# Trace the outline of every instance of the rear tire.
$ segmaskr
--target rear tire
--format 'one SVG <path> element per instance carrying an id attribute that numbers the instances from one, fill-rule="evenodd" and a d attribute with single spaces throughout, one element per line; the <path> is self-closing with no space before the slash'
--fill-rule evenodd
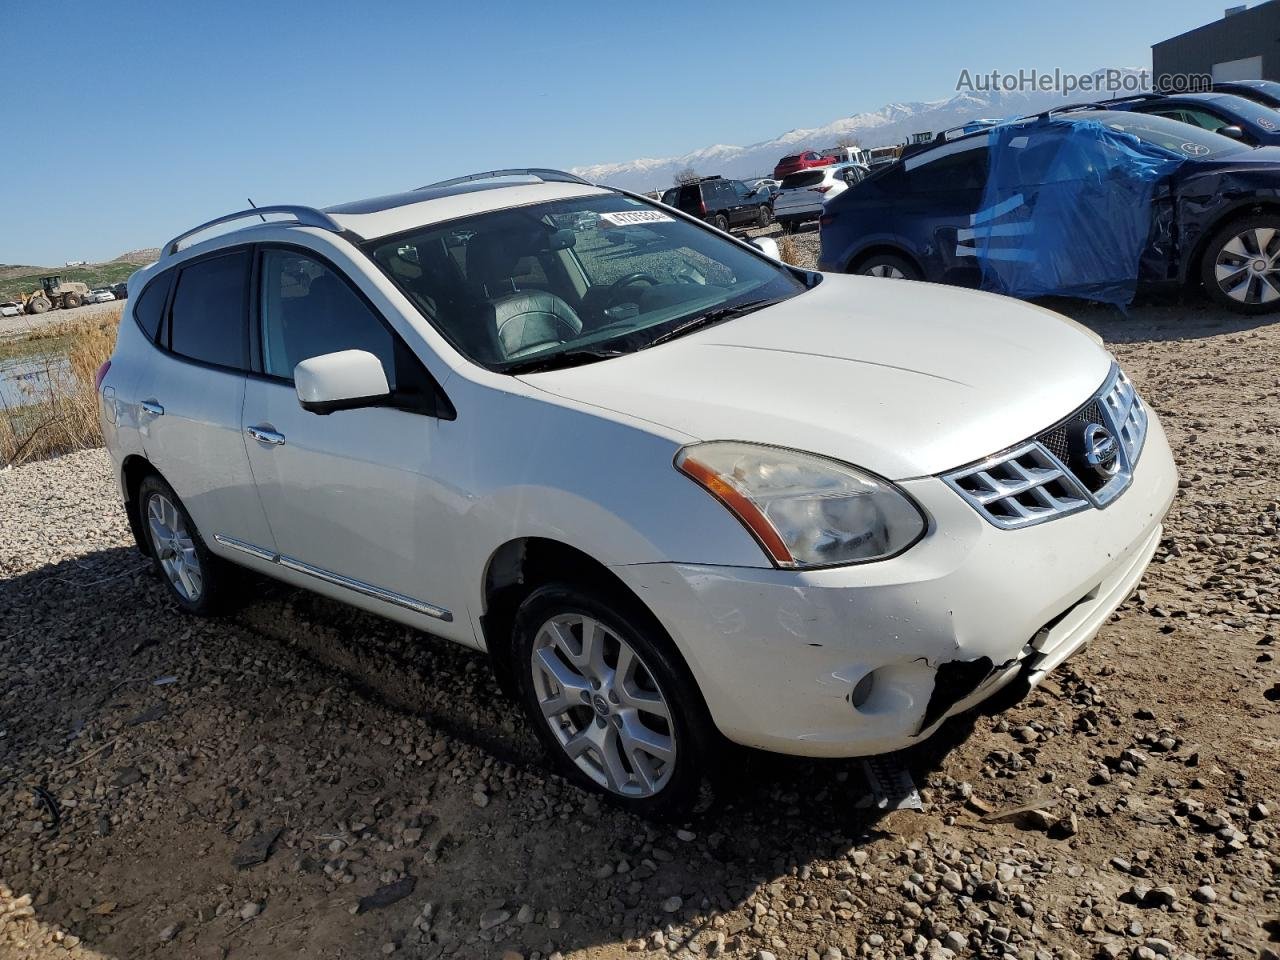
<path id="1" fill-rule="evenodd" d="M 199 616 L 211 616 L 223 611 L 232 571 L 229 564 L 209 552 L 196 526 L 172 488 L 155 473 L 141 481 L 138 496 L 138 508 L 147 547 L 155 572 L 176 604 L 184 611 Z"/>
<path id="2" fill-rule="evenodd" d="M 717 214 L 711 218 L 710 222 L 713 227 L 724 232 L 729 232 L 729 223 L 727 218 L 722 214 Z"/>
<path id="3" fill-rule="evenodd" d="M 685 816 L 698 800 L 708 767 L 718 752 L 709 748 L 717 735 L 697 686 L 662 628 L 639 603 L 621 591 L 556 582 L 536 589 L 521 603 L 514 620 L 512 651 L 522 705 L 541 743 L 560 772 L 578 786 L 599 793 L 618 806 L 646 818 L 664 820 Z"/>
<path id="4" fill-rule="evenodd" d="M 1280 309 L 1280 216 L 1263 214 L 1234 221 L 1216 231 L 1206 245 L 1200 264 L 1200 275 L 1207 296 L 1215 302 L 1235 312 L 1247 315 L 1266 314 Z"/>
<path id="5" fill-rule="evenodd" d="M 63 299 L 63 309 L 69 309 L 76 308 L 82 305 L 82 300 L 77 294 L 67 294 Z"/>
<path id="6" fill-rule="evenodd" d="M 890 254 L 876 254 L 862 262 L 849 272 L 861 276 L 870 276 L 895 279 L 916 280 L 922 279 L 920 272 L 916 267 L 904 258 Z"/>

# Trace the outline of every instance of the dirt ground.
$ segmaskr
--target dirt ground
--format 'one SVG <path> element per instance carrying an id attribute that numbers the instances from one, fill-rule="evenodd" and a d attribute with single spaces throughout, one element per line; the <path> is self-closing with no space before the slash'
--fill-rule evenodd
<path id="1" fill-rule="evenodd" d="M 364 958 L 378 956 L 608 960 L 624 957 L 872 958 L 925 957 L 1277 957 L 1280 953 L 1280 681 L 1274 656 L 1280 625 L 1280 324 L 1246 321 L 1195 303 L 1145 305 L 1129 312 L 1056 304 L 1103 334 L 1169 432 L 1183 479 L 1159 552 L 1142 585 L 1092 643 L 1017 704 L 952 720 L 935 739 L 903 756 L 921 789 L 924 810 L 883 813 L 858 807 L 866 792 L 860 764 L 743 756 L 712 809 L 681 826 L 655 827 L 616 812 L 549 773 L 515 707 L 501 699 L 479 656 L 301 592 L 254 581 L 238 614 L 209 623 L 177 615 L 133 548 L 100 450 L 0 472 L 0 957 Z"/>

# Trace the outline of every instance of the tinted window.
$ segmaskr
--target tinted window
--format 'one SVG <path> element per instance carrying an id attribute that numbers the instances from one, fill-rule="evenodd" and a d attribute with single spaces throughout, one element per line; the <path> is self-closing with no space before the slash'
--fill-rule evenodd
<path id="1" fill-rule="evenodd" d="M 260 319 L 262 330 L 263 370 L 272 375 L 292 380 L 294 368 L 301 360 L 343 350 L 358 349 L 374 354 L 381 361 L 390 386 L 396 388 L 395 342 L 391 333 L 344 279 L 320 261 L 299 252 L 268 248 L 262 254 Z"/>
<path id="2" fill-rule="evenodd" d="M 820 170 L 805 171 L 788 175 L 781 180 L 781 189 L 790 189 L 813 186 L 822 182 L 825 178 L 825 171 Z"/>
<path id="3" fill-rule="evenodd" d="M 133 306 L 135 320 L 149 339 L 155 342 L 162 320 L 164 307 L 172 280 L 172 272 L 166 272 L 150 282 Z"/>
<path id="4" fill-rule="evenodd" d="M 906 189 L 916 192 L 942 192 L 956 190 L 983 189 L 986 184 L 988 168 L 988 150 L 984 148 L 974 148 L 939 158 L 908 172 L 906 178 Z"/>
<path id="5" fill-rule="evenodd" d="M 246 313 L 249 255 L 246 250 L 196 262 L 180 270 L 171 312 L 170 345 L 174 352 L 193 359 L 229 367 L 246 368 Z"/>

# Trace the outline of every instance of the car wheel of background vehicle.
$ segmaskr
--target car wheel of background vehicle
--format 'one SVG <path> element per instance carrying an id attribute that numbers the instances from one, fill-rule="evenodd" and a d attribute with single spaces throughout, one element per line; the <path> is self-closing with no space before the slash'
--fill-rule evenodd
<path id="1" fill-rule="evenodd" d="M 687 813 L 697 799 L 713 754 L 706 743 L 716 735 L 699 690 L 659 624 L 634 600 L 611 590 L 594 588 L 589 592 L 564 583 L 543 586 L 529 595 L 519 607 L 514 622 L 513 651 L 520 681 L 522 703 L 540 740 L 561 772 L 579 785 L 602 793 L 618 805 L 646 818 L 665 819 Z"/>
<path id="2" fill-rule="evenodd" d="M 722 214 L 718 214 L 713 216 L 710 222 L 712 226 L 721 231 L 728 232 L 729 228 L 729 223 L 727 218 Z"/>
<path id="3" fill-rule="evenodd" d="M 917 280 L 921 279 L 919 271 L 911 264 L 903 258 L 888 254 L 877 254 L 860 263 L 852 272 L 858 275 L 896 279 Z"/>
<path id="4" fill-rule="evenodd" d="M 771 209 L 766 205 L 760 205 L 759 210 L 758 226 L 763 227 L 767 227 L 771 224 L 773 219 Z"/>
<path id="5" fill-rule="evenodd" d="M 138 495 L 138 507 L 155 570 L 172 597 L 184 611 L 203 616 L 211 615 L 222 609 L 224 590 L 231 575 L 228 564 L 209 552 L 192 520 L 172 488 L 154 473 L 142 481 Z"/>
<path id="6" fill-rule="evenodd" d="M 82 302 L 79 296 L 75 294 L 67 294 L 64 298 L 63 304 L 66 309 L 76 308 L 80 306 Z"/>
<path id="7" fill-rule="evenodd" d="M 1238 220 L 1225 226 L 1215 233 L 1206 246 L 1201 263 L 1201 278 L 1207 295 L 1213 300 L 1236 312 L 1254 315 L 1280 310 L 1280 217 L 1263 215 Z"/>

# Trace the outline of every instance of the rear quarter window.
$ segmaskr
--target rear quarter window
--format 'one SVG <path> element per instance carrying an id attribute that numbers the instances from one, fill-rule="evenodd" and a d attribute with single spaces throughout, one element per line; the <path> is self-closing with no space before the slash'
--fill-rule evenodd
<path id="1" fill-rule="evenodd" d="M 132 305 L 132 309 L 135 320 L 147 338 L 153 342 L 157 340 L 169 291 L 172 281 L 172 271 L 167 271 L 150 281 Z"/>

